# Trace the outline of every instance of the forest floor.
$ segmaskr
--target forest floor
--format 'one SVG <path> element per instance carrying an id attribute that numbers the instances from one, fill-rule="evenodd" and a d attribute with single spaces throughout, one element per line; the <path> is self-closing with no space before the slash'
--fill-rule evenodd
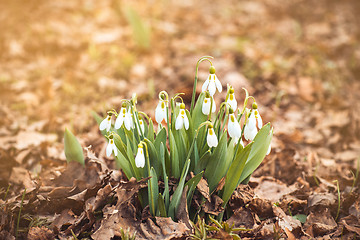
<path id="1" fill-rule="evenodd" d="M 105 156 L 106 143 L 92 115 L 92 110 L 103 116 L 107 110 L 120 107 L 120 101 L 137 92 L 139 108 L 153 118 L 158 92 L 165 89 L 171 96 L 180 91 L 185 93 L 185 102 L 189 105 L 197 60 L 204 55 L 213 55 L 217 75 L 225 89 L 227 82 L 233 86 L 240 102 L 244 97 L 241 87 L 245 87 L 257 100 L 264 122 L 270 122 L 275 129 L 271 153 L 254 173 L 248 185 L 238 187 L 229 204 L 234 213 L 226 222 L 251 229 L 237 233 L 244 239 L 360 239 L 360 186 L 359 173 L 360 149 L 360 2 L 356 0 L 342 1 L 331 0 L 245 1 L 185 1 L 137 0 L 129 2 L 120 0 L 104 1 L 38 1 L 5 0 L 0 16 L 0 239 L 70 239 L 74 237 L 100 239 L 120 238 L 120 228 L 136 231 L 138 239 L 184 239 L 192 232 L 188 224 L 176 223 L 168 219 L 151 219 L 145 214 L 139 216 L 130 209 L 122 209 L 130 218 L 111 224 L 102 220 L 111 214 L 111 201 L 125 201 L 122 190 L 131 198 L 145 183 L 127 182 L 121 171 L 116 169 L 112 159 Z M 63 143 L 64 127 L 70 128 L 80 141 L 87 159 L 84 169 L 75 163 L 66 164 Z M 208 67 L 204 63 L 199 70 L 199 87 L 208 74 Z M 209 232 L 209 236 L 225 239 L 231 237 L 223 233 Z M 113 229 L 106 236 L 99 237 L 101 228 Z M 131 17 L 132 8 L 141 18 Z"/>

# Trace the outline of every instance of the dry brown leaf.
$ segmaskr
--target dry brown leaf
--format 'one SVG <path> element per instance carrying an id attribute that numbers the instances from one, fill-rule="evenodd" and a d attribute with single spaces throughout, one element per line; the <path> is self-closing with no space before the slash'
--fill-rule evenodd
<path id="1" fill-rule="evenodd" d="M 305 223 L 304 226 L 305 231 L 309 234 L 314 237 L 318 236 L 323 235 L 332 231 L 337 227 L 337 225 L 335 221 L 331 215 L 330 210 L 327 208 L 324 209 L 319 211 L 313 211 L 309 214 Z"/>
<path id="2" fill-rule="evenodd" d="M 34 227 L 30 228 L 28 233 L 27 238 L 29 240 L 50 240 L 54 239 L 55 236 L 53 232 L 49 229 L 43 226 L 41 227 Z"/>

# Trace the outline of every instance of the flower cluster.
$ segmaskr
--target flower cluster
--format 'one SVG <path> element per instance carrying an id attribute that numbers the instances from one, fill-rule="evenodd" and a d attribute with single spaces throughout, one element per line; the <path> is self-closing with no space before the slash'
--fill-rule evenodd
<path id="1" fill-rule="evenodd" d="M 192 99 L 190 109 L 187 109 L 180 93 L 169 99 L 167 91 L 160 91 L 159 100 L 155 110 L 155 121 L 158 129 L 155 133 L 153 120 L 146 114 L 137 110 L 136 106 L 137 102 L 136 94 L 129 100 L 123 100 L 119 112 L 112 110 L 107 112 L 107 116 L 99 121 L 99 128 L 108 140 L 106 151 L 108 157 L 114 152 L 116 162 L 128 178 L 134 177 L 139 180 L 144 177 L 151 177 L 148 183 L 148 187 L 150 211 L 153 215 L 164 215 L 174 218 L 188 172 L 192 172 L 196 175 L 190 188 L 188 194 L 193 194 L 195 187 L 202 176 L 207 179 L 210 192 L 215 192 L 218 184 L 222 178 L 226 177 L 223 191 L 219 193 L 223 200 L 225 205 L 238 184 L 244 183 L 270 151 L 270 144 L 272 136 L 272 131 L 269 124 L 264 125 L 255 98 L 249 95 L 246 89 L 243 107 L 239 109 L 234 88 L 228 84 L 225 100 L 217 108 L 215 92 L 221 93 L 223 88 L 221 82 L 215 74 L 215 68 L 210 60 L 211 57 L 203 57 L 198 61 Z M 202 92 L 195 102 L 195 91 L 197 83 L 197 73 L 199 63 L 206 60 L 211 63 L 209 76 L 202 85 Z M 168 180 L 169 176 L 179 179 L 179 186 L 174 192 L 169 189 Z M 164 187 L 157 184 L 159 177 L 164 183 Z M 251 108 L 247 108 L 249 99 L 252 103 Z M 116 117 L 115 124 L 112 123 L 112 116 Z M 163 195 L 158 191 L 163 189 Z"/>

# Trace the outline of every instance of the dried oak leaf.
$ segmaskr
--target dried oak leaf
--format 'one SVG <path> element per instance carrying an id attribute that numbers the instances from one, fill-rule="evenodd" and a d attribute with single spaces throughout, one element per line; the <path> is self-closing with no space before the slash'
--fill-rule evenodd
<path id="1" fill-rule="evenodd" d="M 298 237 L 299 237 L 302 231 L 302 226 L 300 221 L 296 219 L 295 219 L 291 216 L 285 214 L 283 210 L 279 207 L 277 207 L 273 205 L 273 211 L 275 216 L 277 217 L 278 223 L 282 230 L 286 232 L 289 238 L 290 238 L 294 235 Z"/>
<path id="2" fill-rule="evenodd" d="M 305 232 L 313 237 L 319 236 L 334 231 L 337 226 L 337 225 L 335 221 L 331 215 L 330 210 L 326 208 L 319 211 L 314 211 L 309 214 L 306 221 L 304 225 Z"/>
<path id="3" fill-rule="evenodd" d="M 253 198 L 249 204 L 249 208 L 256 213 L 259 217 L 264 219 L 273 217 L 273 213 L 271 201 L 270 201 L 266 199 L 258 198 Z"/>
<path id="4" fill-rule="evenodd" d="M 360 236 L 360 230 L 359 219 L 354 216 L 350 215 L 346 217 L 345 217 L 340 220 L 340 225 L 343 225 L 347 231 L 355 233 L 359 236 Z"/>
<path id="5" fill-rule="evenodd" d="M 34 227 L 30 228 L 28 233 L 27 238 L 29 240 L 50 240 L 54 239 L 55 236 L 53 232 L 49 229 L 43 226 L 41 227 Z"/>
<path id="6" fill-rule="evenodd" d="M 211 200 L 210 201 L 210 196 L 208 184 L 206 180 L 202 177 L 197 186 L 196 185 L 197 190 L 201 193 L 202 196 L 210 202 Z"/>
<path id="7" fill-rule="evenodd" d="M 140 188 L 143 188 L 147 186 L 147 181 L 149 178 L 142 179 L 137 182 L 135 178 L 131 178 L 128 182 L 120 182 L 120 184 L 116 190 L 116 194 L 118 198 L 116 206 L 110 213 L 107 209 L 103 210 L 108 212 L 101 222 L 100 226 L 92 235 L 92 239 L 109 239 L 115 236 L 116 232 L 120 232 L 121 229 L 129 229 L 130 234 L 134 234 L 135 232 L 139 232 L 139 227 L 141 220 L 136 219 L 136 210 L 134 206 L 131 202 L 134 195 L 138 192 Z"/>
<path id="8" fill-rule="evenodd" d="M 248 229 L 253 228 L 255 224 L 255 219 L 254 215 L 249 209 L 242 207 L 238 209 L 237 209 L 233 215 L 227 220 L 227 222 L 231 227 L 233 223 L 235 225 L 233 226 L 237 228 L 240 227 L 244 227 Z"/>
<path id="9" fill-rule="evenodd" d="M 261 198 L 267 199 L 273 202 L 279 202 L 281 198 L 290 193 L 296 190 L 295 186 L 291 185 L 292 186 L 288 186 L 282 182 L 276 179 L 269 177 L 260 177 L 259 183 L 257 187 L 254 190 L 255 194 Z"/>
<path id="10" fill-rule="evenodd" d="M 233 211 L 245 205 L 251 201 L 254 197 L 254 192 L 250 186 L 248 185 L 244 185 L 240 184 L 236 189 L 232 195 L 229 201 L 229 205 Z"/>
<path id="11" fill-rule="evenodd" d="M 308 201 L 308 210 L 312 211 L 310 210 L 314 209 L 318 210 L 321 208 L 333 208 L 335 207 L 337 202 L 337 198 L 334 194 L 330 193 L 314 193 L 313 195 L 309 196 Z"/>
<path id="12" fill-rule="evenodd" d="M 206 199 L 205 205 L 203 209 L 205 213 L 207 213 L 212 214 L 217 216 L 217 215 L 223 211 L 224 211 L 224 208 L 222 207 L 223 201 L 220 197 L 214 194 L 212 194 L 211 197 L 211 202 L 210 202 L 207 200 Z"/>
<path id="13" fill-rule="evenodd" d="M 176 217 L 178 221 L 183 223 L 190 229 L 192 228 L 189 217 L 188 209 L 187 204 L 187 199 L 186 195 L 188 187 L 189 186 L 185 186 L 185 187 L 182 194 L 176 215 Z"/>

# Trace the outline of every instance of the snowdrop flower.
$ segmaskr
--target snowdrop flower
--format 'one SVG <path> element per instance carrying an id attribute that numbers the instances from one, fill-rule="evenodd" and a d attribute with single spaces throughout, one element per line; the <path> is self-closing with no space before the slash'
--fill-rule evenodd
<path id="1" fill-rule="evenodd" d="M 136 157 L 135 156 L 135 161 L 136 167 L 141 168 L 143 168 L 145 165 L 145 158 L 144 153 L 143 146 L 141 143 L 138 145 L 138 149 Z"/>
<path id="2" fill-rule="evenodd" d="M 235 116 L 232 109 L 230 109 L 230 111 L 228 123 L 228 132 L 231 138 L 240 139 L 241 137 L 241 129 L 240 125 Z"/>
<path id="3" fill-rule="evenodd" d="M 112 113 L 108 113 L 107 117 L 100 123 L 99 129 L 102 131 L 106 129 L 107 132 L 109 132 L 111 125 L 111 119 Z"/>
<path id="4" fill-rule="evenodd" d="M 106 148 L 106 153 L 107 157 L 110 157 L 111 153 L 114 152 L 114 155 L 117 156 L 118 154 L 116 146 L 114 142 L 114 140 L 112 135 L 110 135 L 109 140 L 109 142 Z"/>
<path id="5" fill-rule="evenodd" d="M 124 120 L 125 128 L 130 131 L 130 130 L 134 128 L 134 122 L 133 124 L 132 114 L 130 108 L 129 109 L 125 114 Z"/>
<path id="6" fill-rule="evenodd" d="M 248 140 L 252 141 L 255 137 L 257 133 L 256 122 L 256 120 L 255 115 L 253 110 L 250 114 L 249 119 L 248 117 L 247 121 L 245 125 L 244 134 L 245 139 Z"/>
<path id="7" fill-rule="evenodd" d="M 123 103 L 117 118 L 115 122 L 115 129 L 119 129 L 124 123 L 124 121 L 126 118 L 126 105 L 127 104 Z"/>
<path id="8" fill-rule="evenodd" d="M 228 91 L 228 95 L 226 101 L 235 112 L 237 109 L 237 102 L 235 98 L 234 90 L 232 86 L 231 85 Z"/>
<path id="9" fill-rule="evenodd" d="M 211 96 L 215 95 L 216 89 L 220 92 L 222 91 L 222 86 L 220 82 L 215 74 L 215 70 L 214 66 L 211 66 L 210 69 L 210 73 L 208 78 L 204 83 L 202 87 L 202 92 L 205 92 L 208 88 L 210 95 Z"/>
<path id="10" fill-rule="evenodd" d="M 208 130 L 207 139 L 207 143 L 210 148 L 212 147 L 216 147 L 218 144 L 218 140 L 216 135 L 213 129 L 213 126 L 211 125 L 209 125 Z"/>
<path id="11" fill-rule="evenodd" d="M 254 111 L 255 118 L 257 119 L 257 125 L 259 129 L 261 129 L 263 125 L 263 122 L 258 110 L 258 107 L 255 101 L 252 105 L 252 107 Z"/>
<path id="12" fill-rule="evenodd" d="M 178 130 L 185 126 L 185 129 L 188 130 L 189 126 L 189 121 L 187 116 L 185 112 L 185 105 L 186 104 L 182 103 L 180 105 L 180 111 L 175 123 L 175 129 Z"/>
<path id="13" fill-rule="evenodd" d="M 158 124 L 162 124 L 161 123 L 164 119 L 166 123 L 167 121 L 166 108 L 167 106 L 165 105 L 167 105 L 165 100 L 160 100 L 155 110 L 155 119 Z"/>
<path id="14" fill-rule="evenodd" d="M 215 102 L 208 92 L 206 92 L 206 97 L 205 95 L 204 101 L 202 105 L 202 113 L 205 115 L 209 115 L 211 106 L 211 100 L 213 101 L 212 108 L 212 112 L 213 114 L 216 110 L 216 106 Z"/>

